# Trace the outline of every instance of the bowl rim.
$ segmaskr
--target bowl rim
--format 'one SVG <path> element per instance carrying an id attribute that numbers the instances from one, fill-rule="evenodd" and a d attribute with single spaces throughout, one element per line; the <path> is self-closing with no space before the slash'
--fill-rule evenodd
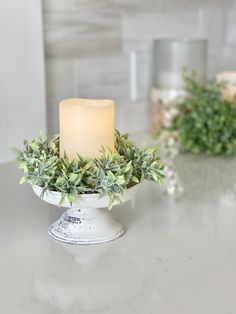
<path id="1" fill-rule="evenodd" d="M 91 198 L 89 199 L 95 198 L 97 199 L 100 194 L 101 193 L 90 193 L 84 194 L 86 193 L 82 193 L 77 195 L 79 196 L 77 197 L 82 198 Z M 136 190 L 141 184 L 142 183 L 137 183 L 130 187 L 122 193 L 116 194 L 119 195 L 124 195 L 128 192 L 134 190 Z M 53 195 L 56 196 L 60 197 L 61 193 L 62 192 L 57 191 L 45 190 L 45 193 L 48 193 Z M 43 188 L 37 185 L 31 185 L 33 190 L 41 193 L 41 192 Z"/>

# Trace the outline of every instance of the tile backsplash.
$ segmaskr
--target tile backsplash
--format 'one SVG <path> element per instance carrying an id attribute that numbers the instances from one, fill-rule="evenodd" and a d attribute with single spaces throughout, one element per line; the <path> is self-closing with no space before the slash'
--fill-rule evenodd
<path id="1" fill-rule="evenodd" d="M 149 106 L 149 98 L 150 74 L 149 76 L 151 41 L 155 38 L 197 38 L 202 37 L 208 39 L 208 76 L 211 77 L 222 70 L 236 70 L 236 61 L 235 57 L 236 47 L 236 1 L 230 0 L 149 0 L 143 1 L 121 0 L 43 0 L 45 49 L 46 55 L 46 77 L 47 95 L 48 127 L 49 133 L 58 133 L 58 103 L 61 99 L 69 97 L 100 98 L 113 98 L 116 102 L 116 126 L 122 131 L 133 133 L 150 129 Z"/>

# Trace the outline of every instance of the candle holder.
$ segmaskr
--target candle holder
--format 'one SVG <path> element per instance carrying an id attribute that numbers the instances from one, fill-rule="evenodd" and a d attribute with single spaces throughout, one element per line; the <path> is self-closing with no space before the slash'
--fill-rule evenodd
<path id="1" fill-rule="evenodd" d="M 156 147 L 139 149 L 135 144 L 128 140 L 128 134 L 121 135 L 117 130 L 115 136 L 115 152 L 108 153 L 102 148 L 99 157 L 93 158 L 84 158 L 79 155 L 74 160 L 69 160 L 66 156 L 62 158 L 59 153 L 59 146 L 60 138 L 57 134 L 44 140 L 40 134 L 39 140 L 33 140 L 31 143 L 25 140 L 23 149 L 17 151 L 17 161 L 24 174 L 20 182 L 21 184 L 25 182 L 31 184 L 36 195 L 46 202 L 51 204 L 68 208 L 59 220 L 54 223 L 49 229 L 50 236 L 57 240 L 68 243 L 77 244 L 92 244 L 105 242 L 113 240 L 121 236 L 124 232 L 124 227 L 113 219 L 108 210 L 114 205 L 128 201 L 133 197 L 139 185 L 144 179 L 152 181 L 157 184 L 162 183 L 164 167 L 158 156 Z"/>
<path id="2" fill-rule="evenodd" d="M 75 203 L 71 204 L 67 200 L 62 206 L 68 208 L 59 219 L 50 226 L 48 230 L 50 236 L 55 239 L 62 242 L 74 244 L 95 244 L 107 242 L 117 239 L 124 234 L 125 230 L 124 226 L 112 218 L 109 210 L 108 212 L 109 201 L 108 197 L 99 198 L 99 194 L 85 194 L 79 196 Z M 33 189 L 36 195 L 49 204 L 57 205 L 62 197 L 60 192 L 47 191 L 42 196 L 42 188 L 38 186 L 33 186 Z M 125 202 L 131 199 L 137 191 L 139 185 L 135 185 L 127 190 L 124 194 L 119 196 L 121 201 Z"/>

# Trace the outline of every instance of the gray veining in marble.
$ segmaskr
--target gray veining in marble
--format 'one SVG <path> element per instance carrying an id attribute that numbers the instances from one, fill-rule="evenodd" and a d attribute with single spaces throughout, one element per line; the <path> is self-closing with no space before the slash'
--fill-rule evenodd
<path id="1" fill-rule="evenodd" d="M 236 160 L 229 158 L 225 159 L 184 155 L 177 158 L 176 165 L 185 188 L 184 194 L 176 201 L 162 194 L 161 189 L 145 181 L 133 202 L 115 207 L 112 214 L 127 227 L 127 233 L 117 241 L 102 245 L 88 246 L 73 246 L 57 243 L 47 236 L 47 227 L 61 214 L 62 209 L 47 205 L 36 197 L 30 187 L 18 185 L 19 173 L 13 164 L 5 164 L 0 166 L 1 187 L 0 192 L 1 203 L 0 208 L 0 245 L 2 254 L 0 260 L 0 294 L 1 312 L 5 314 L 66 314 L 70 313 L 123 314 L 200 314 L 234 314 L 236 310 L 235 294 L 236 282 L 236 274 L 235 270 L 236 258 L 235 244 L 236 238 L 236 197 L 235 186 Z"/>

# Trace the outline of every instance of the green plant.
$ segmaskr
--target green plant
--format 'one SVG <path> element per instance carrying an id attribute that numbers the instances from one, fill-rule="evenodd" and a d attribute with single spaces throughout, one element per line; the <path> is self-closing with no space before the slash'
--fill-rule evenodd
<path id="1" fill-rule="evenodd" d="M 178 106 L 179 112 L 177 117 L 175 120 L 175 126 L 179 132 L 179 138 L 181 146 L 186 150 L 195 154 L 201 153 L 205 153 L 213 155 L 236 155 L 236 103 L 223 98 L 223 92 L 224 84 L 214 81 L 209 82 L 206 87 L 197 83 L 194 76 L 184 73 L 185 89 L 185 95 L 180 102 Z"/>
<path id="2" fill-rule="evenodd" d="M 128 134 L 122 135 L 116 130 L 115 139 L 116 153 L 106 155 L 104 149 L 101 149 L 101 154 L 99 158 L 91 159 L 86 159 L 78 155 L 77 159 L 70 161 L 66 158 L 60 158 L 59 153 L 59 136 L 56 135 L 43 140 L 41 133 L 38 140 L 30 142 L 24 140 L 24 149 L 16 149 L 17 163 L 24 174 L 20 182 L 21 184 L 25 182 L 42 187 L 43 194 L 47 190 L 61 192 L 61 199 L 59 205 L 63 205 L 66 196 L 71 203 L 74 203 L 79 194 L 92 193 L 98 193 L 100 197 L 108 196 L 110 200 L 109 208 L 111 208 L 115 201 L 119 200 L 119 194 L 124 193 L 126 189 L 133 185 L 142 182 L 145 178 L 160 184 L 164 176 L 163 171 L 164 166 L 160 163 L 160 159 L 157 155 L 157 148 L 149 148 L 140 149 L 128 140 Z"/>

